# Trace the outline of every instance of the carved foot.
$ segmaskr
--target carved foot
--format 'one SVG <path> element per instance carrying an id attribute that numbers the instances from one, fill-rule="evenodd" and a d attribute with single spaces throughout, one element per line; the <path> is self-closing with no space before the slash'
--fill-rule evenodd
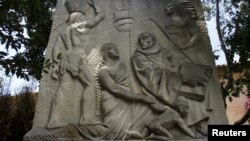
<path id="1" fill-rule="evenodd" d="M 194 137 L 195 137 L 195 135 L 193 131 L 187 127 L 181 118 L 178 118 L 177 125 L 178 123 L 179 127 L 181 127 L 182 130 L 186 132 L 189 136 Z"/>
<path id="2" fill-rule="evenodd" d="M 169 140 L 167 141 L 172 140 L 173 137 L 171 136 L 172 137 L 167 137 L 159 135 L 156 135 L 152 133 L 152 134 L 144 139 L 149 140 L 155 140 L 162 141 L 166 141 Z"/>
<path id="3" fill-rule="evenodd" d="M 49 129 L 55 128 L 59 128 L 67 125 L 63 122 L 54 121 L 50 121 L 47 125 L 46 127 Z"/>
<path id="4" fill-rule="evenodd" d="M 207 136 L 208 135 L 207 124 L 204 124 L 202 121 L 200 124 L 199 122 L 196 126 L 196 130 L 200 132 L 202 135 Z"/>
<path id="5" fill-rule="evenodd" d="M 140 133 L 136 131 L 133 131 L 127 130 L 125 136 L 124 135 L 123 140 L 126 140 L 131 138 L 142 139 L 145 137 Z"/>
<path id="6" fill-rule="evenodd" d="M 193 131 L 189 129 L 186 129 L 186 133 L 192 137 L 195 138 L 196 137 Z"/>
<path id="7" fill-rule="evenodd" d="M 94 125 L 103 124 L 101 123 L 103 122 L 92 119 L 80 119 L 79 124 L 80 125 L 86 125 L 84 126 L 89 125 Z"/>

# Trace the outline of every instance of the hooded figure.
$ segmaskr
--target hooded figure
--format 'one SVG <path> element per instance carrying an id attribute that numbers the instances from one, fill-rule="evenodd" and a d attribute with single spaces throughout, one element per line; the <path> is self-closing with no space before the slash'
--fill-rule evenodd
<path id="1" fill-rule="evenodd" d="M 153 34 L 144 32 L 145 33 L 140 34 L 138 40 L 138 46 L 132 59 L 132 63 L 135 75 L 139 82 L 141 86 L 141 90 L 144 94 L 155 97 L 157 100 L 162 102 L 162 104 L 172 107 L 176 110 L 182 111 L 178 107 L 178 100 L 181 96 L 188 103 L 188 107 L 186 114 L 183 119 L 188 126 L 192 126 L 196 129 L 203 135 L 206 135 L 207 129 L 206 130 L 208 116 L 204 105 L 204 101 L 199 101 L 191 99 L 185 95 L 181 91 L 181 86 L 187 81 L 190 87 L 194 87 L 192 82 L 196 82 L 195 77 L 191 78 L 186 75 L 183 70 L 189 68 L 184 64 L 180 64 L 174 63 L 173 57 L 171 53 L 168 49 L 162 47 L 157 43 L 156 38 Z M 196 70 L 196 67 L 191 69 Z M 190 71 L 194 73 L 197 71 Z M 189 80 L 185 80 L 188 78 Z"/>
<path id="2" fill-rule="evenodd" d="M 180 67 L 173 64 L 170 50 L 163 48 L 156 42 L 156 38 L 153 34 L 149 33 L 141 33 L 138 39 L 138 47 L 132 59 L 133 69 L 134 67 L 135 74 L 142 86 L 142 92 L 146 94 L 152 95 L 157 98 L 164 103 L 170 106 L 174 104 L 179 94 L 179 90 L 181 86 L 182 82 L 182 76 L 178 72 Z"/>

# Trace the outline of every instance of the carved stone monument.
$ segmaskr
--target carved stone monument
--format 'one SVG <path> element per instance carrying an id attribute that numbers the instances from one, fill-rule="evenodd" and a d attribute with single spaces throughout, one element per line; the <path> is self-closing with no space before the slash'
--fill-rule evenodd
<path id="1" fill-rule="evenodd" d="M 48 73 L 44 73 L 40 85 L 40 89 L 33 127 L 24 137 L 24 141 L 71 140 L 180 140 L 206 140 L 208 124 L 228 124 L 217 77 L 213 55 L 205 23 L 200 1 L 196 0 L 58 0 L 53 24 L 47 50 L 46 59 L 51 61 L 52 66 Z"/>

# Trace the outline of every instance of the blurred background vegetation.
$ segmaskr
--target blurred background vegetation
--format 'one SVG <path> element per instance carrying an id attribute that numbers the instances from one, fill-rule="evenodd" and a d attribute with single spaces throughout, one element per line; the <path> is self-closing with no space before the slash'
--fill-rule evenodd
<path id="1" fill-rule="evenodd" d="M 35 78 L 39 81 L 41 78 L 45 56 L 45 52 L 49 37 L 57 0 L 0 0 L 0 55 L 0 66 L 7 76 L 17 75 L 15 76 L 29 80 L 30 76 Z M 204 8 L 207 19 L 216 18 L 216 25 L 220 43 L 220 51 L 224 53 L 226 57 L 226 70 L 223 77 L 228 80 L 226 84 L 222 84 L 222 88 L 224 100 L 227 98 L 238 97 L 243 85 L 246 86 L 249 91 L 250 87 L 250 75 L 249 71 L 250 51 L 250 0 L 201 0 Z M 24 134 L 31 128 L 33 119 L 36 99 L 38 94 L 32 92 L 32 86 L 25 86 L 13 96 L 3 90 L 9 88 L 4 88 L 4 81 L 2 76 L 1 80 L 0 105 L 0 141 L 17 141 L 21 140 Z M 242 75 L 236 80 L 233 77 L 233 73 L 238 72 Z M 239 56 L 239 60 L 234 60 L 235 56 Z M 10 54 L 10 51 L 14 51 L 14 54 Z M 247 91 L 246 95 L 249 95 Z"/>
<path id="2" fill-rule="evenodd" d="M 25 134 L 31 129 L 35 110 L 35 106 L 37 99 L 38 93 L 33 93 L 34 89 L 33 85 L 27 85 L 20 88 L 20 89 L 15 95 L 5 94 L 3 94 L 1 90 L 0 95 L 0 140 L 3 141 L 21 141 L 24 135 Z M 5 86 L 1 85 L 1 89 Z"/>

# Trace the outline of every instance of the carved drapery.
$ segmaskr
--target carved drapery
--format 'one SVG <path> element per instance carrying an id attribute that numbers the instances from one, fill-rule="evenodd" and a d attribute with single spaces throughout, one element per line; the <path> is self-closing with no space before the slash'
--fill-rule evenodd
<path id="1" fill-rule="evenodd" d="M 207 38 L 201 35 L 207 33 L 200 3 L 196 0 L 93 0 L 59 0 L 47 52 L 47 57 L 56 62 L 54 68 L 47 74 L 43 74 L 42 84 L 47 83 L 56 85 L 40 87 L 40 91 L 33 129 L 25 136 L 25 140 L 45 138 L 57 140 L 64 139 L 88 139 L 92 140 L 115 139 L 148 139 L 157 140 L 207 138 L 207 123 L 215 123 L 215 117 L 221 116 L 219 123 L 226 123 L 225 113 L 219 101 L 220 89 L 216 76 L 211 48 Z M 44 135 L 36 132 L 37 128 L 44 131 Z M 57 60 L 58 54 L 62 54 L 62 60 Z"/>

